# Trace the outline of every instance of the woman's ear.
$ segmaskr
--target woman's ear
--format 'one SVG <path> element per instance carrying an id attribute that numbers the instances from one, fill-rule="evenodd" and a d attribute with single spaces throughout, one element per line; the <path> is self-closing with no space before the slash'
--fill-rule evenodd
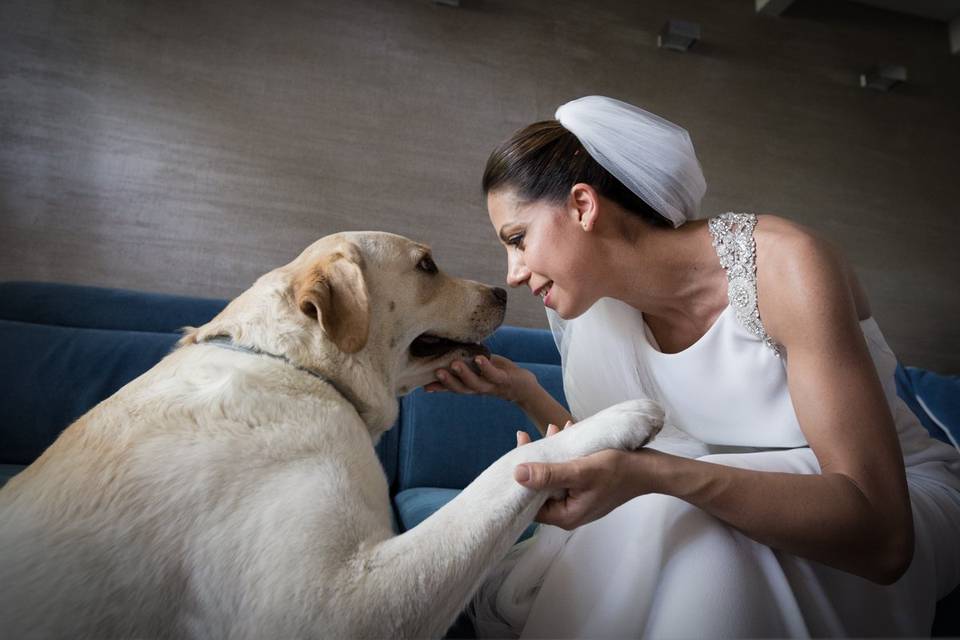
<path id="1" fill-rule="evenodd" d="M 599 208 L 600 202 L 599 195 L 595 189 L 590 185 L 585 183 L 576 183 L 571 189 L 571 212 L 576 218 L 577 223 L 582 227 L 584 231 L 591 231 L 594 227 L 599 217 Z"/>

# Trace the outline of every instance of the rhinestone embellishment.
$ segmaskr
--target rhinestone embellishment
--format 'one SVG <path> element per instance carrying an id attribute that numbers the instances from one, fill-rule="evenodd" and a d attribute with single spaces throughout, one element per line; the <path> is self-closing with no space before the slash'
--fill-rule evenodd
<path id="1" fill-rule="evenodd" d="M 753 230 L 757 222 L 757 216 L 752 214 L 727 212 L 709 220 L 708 224 L 712 239 L 712 243 L 717 253 L 721 265 L 727 273 L 728 281 L 728 296 L 730 304 L 734 309 L 739 323 L 750 333 L 763 341 L 778 357 L 782 356 L 782 346 L 775 342 L 766 332 L 761 320 L 757 303 L 756 246 L 753 236 Z"/>

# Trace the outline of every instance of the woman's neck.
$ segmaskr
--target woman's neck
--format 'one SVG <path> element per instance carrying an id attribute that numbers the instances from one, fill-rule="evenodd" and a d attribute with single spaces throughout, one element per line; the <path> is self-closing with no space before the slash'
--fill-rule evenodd
<path id="1" fill-rule="evenodd" d="M 649 318 L 657 318 L 669 324 L 699 326 L 708 325 L 726 305 L 725 286 L 726 278 L 713 249 L 706 220 L 690 221 L 676 229 L 655 228 L 639 220 L 632 232 L 612 234 L 607 238 L 607 265 L 609 277 L 605 295 L 618 299 L 640 310 Z"/>

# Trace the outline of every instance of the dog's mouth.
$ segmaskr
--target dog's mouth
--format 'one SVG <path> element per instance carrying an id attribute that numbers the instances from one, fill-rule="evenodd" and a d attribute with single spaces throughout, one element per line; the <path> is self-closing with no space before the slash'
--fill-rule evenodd
<path id="1" fill-rule="evenodd" d="M 424 333 L 417 337 L 411 344 L 409 350 L 412 357 L 419 359 L 431 359 L 440 357 L 459 349 L 466 350 L 470 357 L 482 355 L 490 357 L 490 350 L 484 345 L 479 343 L 460 341 L 429 333 Z"/>

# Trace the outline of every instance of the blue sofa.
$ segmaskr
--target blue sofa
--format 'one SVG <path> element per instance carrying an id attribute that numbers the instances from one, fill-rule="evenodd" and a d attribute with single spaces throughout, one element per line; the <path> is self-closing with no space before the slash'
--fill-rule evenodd
<path id="1" fill-rule="evenodd" d="M 180 327 L 203 324 L 222 309 L 227 301 L 48 283 L 0 282 L 0 396 L 0 485 L 33 461 L 75 419 L 160 360 L 178 340 Z M 537 433 L 519 408 L 495 398 L 438 393 L 430 394 L 418 390 L 402 398 L 398 422 L 375 447 L 389 481 L 396 525 L 400 532 L 413 527 L 455 495 L 494 460 L 515 445 L 515 430 L 524 429 L 533 436 Z M 545 388 L 563 403 L 559 356 L 548 331 L 504 326 L 486 341 L 490 349 L 533 371 Z M 919 413 L 926 410 L 917 402 L 918 388 L 954 389 L 950 380 L 916 369 L 902 368 L 898 373 L 899 390 Z M 934 632 L 940 635 L 960 635 L 960 624 L 953 609 L 960 601 L 957 591 L 940 604 Z M 940 421 L 927 415 L 924 422 L 934 435 L 948 441 Z"/>

